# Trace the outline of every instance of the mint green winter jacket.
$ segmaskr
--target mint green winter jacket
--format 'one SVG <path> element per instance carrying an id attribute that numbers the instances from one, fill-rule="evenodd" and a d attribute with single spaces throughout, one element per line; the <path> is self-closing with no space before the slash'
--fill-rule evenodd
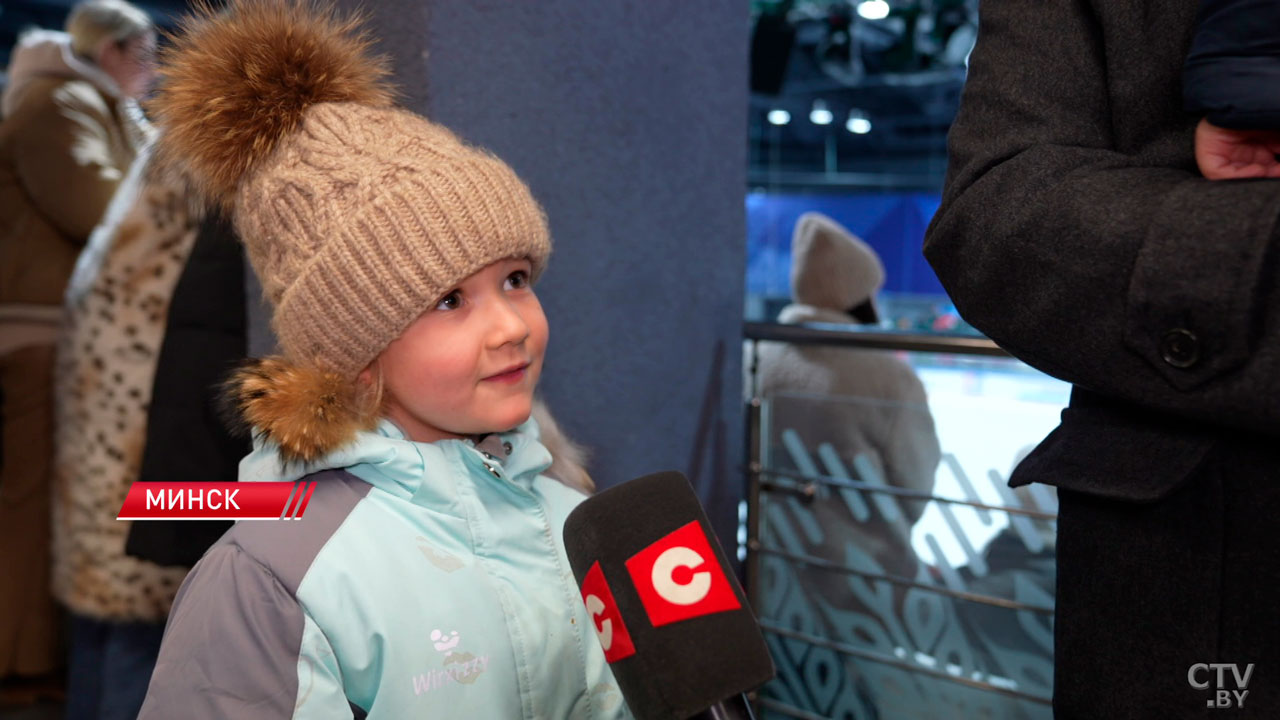
<path id="1" fill-rule="evenodd" d="M 357 443 L 297 472 L 284 472 L 273 445 L 260 444 L 241 464 L 240 481 L 314 479 L 318 482 L 301 521 L 241 521 L 218 541 L 194 568 L 177 595 L 140 719 L 159 720 L 367 718 L 373 720 L 420 718 L 630 718 L 579 596 L 563 547 L 562 528 L 566 514 L 584 498 L 583 494 L 541 474 L 552 462 L 532 419 L 514 431 L 472 440 L 413 443 L 385 419 L 374 432 L 361 433 Z"/>

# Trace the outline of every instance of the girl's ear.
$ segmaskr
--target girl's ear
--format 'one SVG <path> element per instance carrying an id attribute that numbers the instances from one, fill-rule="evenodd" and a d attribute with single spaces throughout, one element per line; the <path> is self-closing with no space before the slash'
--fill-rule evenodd
<path id="1" fill-rule="evenodd" d="M 372 360 L 363 370 L 358 373 L 355 379 L 355 386 L 362 398 L 362 403 L 379 412 L 385 398 L 384 376 L 381 369 L 380 355 Z"/>
<path id="2" fill-rule="evenodd" d="M 377 389 L 377 393 L 381 395 L 381 390 L 376 388 L 381 384 L 382 378 L 379 355 L 369 362 L 367 366 L 357 374 L 356 379 L 357 385 L 367 390 Z"/>

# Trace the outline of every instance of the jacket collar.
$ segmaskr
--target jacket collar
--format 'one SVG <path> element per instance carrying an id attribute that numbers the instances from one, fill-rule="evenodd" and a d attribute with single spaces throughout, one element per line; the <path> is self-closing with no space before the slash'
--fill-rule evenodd
<path id="1" fill-rule="evenodd" d="M 241 461 L 239 469 L 240 482 L 292 481 L 325 469 L 345 469 L 383 491 L 439 511 L 450 512 L 457 502 L 457 483 L 462 482 L 506 482 L 528 490 L 536 477 L 551 465 L 551 455 L 541 443 L 537 422 L 532 418 L 511 431 L 491 434 L 483 438 L 453 439 L 422 443 L 407 439 L 401 429 L 387 418 L 381 418 L 375 430 L 358 433 L 356 441 L 313 462 L 283 464 L 275 444 L 261 436 L 255 438 L 253 451 Z"/>

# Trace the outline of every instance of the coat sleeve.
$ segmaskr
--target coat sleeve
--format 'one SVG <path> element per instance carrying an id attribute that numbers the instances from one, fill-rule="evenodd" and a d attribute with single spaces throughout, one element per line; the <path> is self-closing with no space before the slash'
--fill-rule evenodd
<path id="1" fill-rule="evenodd" d="M 1184 103 L 1187 111 L 1206 117 L 1213 124 L 1224 128 L 1280 130 L 1280 29 L 1280 3 L 1275 0 L 1202 0 L 1193 41 L 1187 57 L 1184 72 Z"/>
<path id="2" fill-rule="evenodd" d="M 1121 153 L 1113 143 L 1110 93 L 1101 24 L 1084 2 L 1076 0 L 983 0 L 980 31 L 960 109 L 949 138 L 950 165 L 940 208 L 926 235 L 925 254 L 963 316 L 1008 351 L 1041 370 L 1088 389 L 1138 405 L 1192 419 L 1280 433 L 1280 300 L 1268 258 L 1280 215 L 1280 181 L 1209 182 L 1195 172 L 1190 150 L 1193 120 L 1179 115 L 1180 66 L 1153 84 L 1169 89 L 1126 111 L 1159 113 L 1162 120 L 1150 124 L 1178 137 L 1162 139 L 1164 151 Z"/>
<path id="3" fill-rule="evenodd" d="M 228 718 L 332 720 L 350 720 L 355 715 L 343 692 L 340 672 L 330 645 L 290 592 L 267 569 L 233 543 L 216 546 L 195 566 L 180 590 L 170 616 L 139 720 L 157 720 L 180 717 L 195 720 L 216 720 Z"/>
<path id="4" fill-rule="evenodd" d="M 37 210 L 67 236 L 83 243 L 101 220 L 114 193 L 129 168 L 118 167 L 113 157 L 106 123 L 113 122 L 108 108 L 100 102 L 92 102 L 76 89 L 63 84 L 35 110 L 15 151 L 15 169 Z"/>

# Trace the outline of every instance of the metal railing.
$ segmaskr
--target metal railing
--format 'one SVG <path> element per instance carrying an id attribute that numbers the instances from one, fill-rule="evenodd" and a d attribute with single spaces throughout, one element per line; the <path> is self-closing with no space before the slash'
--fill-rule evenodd
<path id="1" fill-rule="evenodd" d="M 774 341 L 800 345 L 818 345 L 867 349 L 896 350 L 916 352 L 929 352 L 1010 358 L 1008 353 L 988 338 L 965 334 L 928 334 L 900 331 L 866 330 L 851 330 L 844 326 L 823 323 L 791 324 L 748 322 L 744 324 L 744 339 L 751 341 Z"/>

